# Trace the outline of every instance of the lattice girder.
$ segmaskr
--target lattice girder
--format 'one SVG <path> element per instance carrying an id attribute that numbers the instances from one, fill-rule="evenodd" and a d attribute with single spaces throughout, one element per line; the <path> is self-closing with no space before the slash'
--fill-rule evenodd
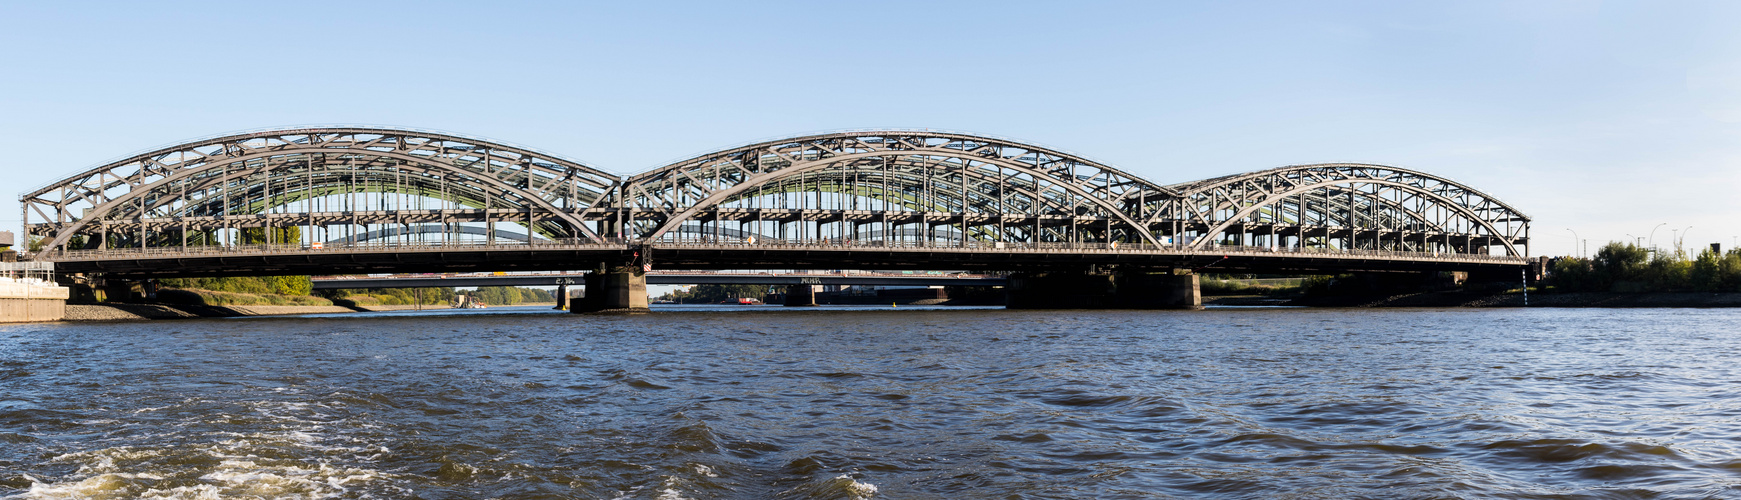
<path id="1" fill-rule="evenodd" d="M 1161 217 L 1206 224 L 1210 227 L 1194 246 L 1209 245 L 1230 227 L 1263 222 L 1253 217 L 1289 213 L 1288 204 L 1293 201 L 1292 213 L 1301 221 L 1307 220 L 1296 200 L 1319 201 L 1326 207 L 1341 202 L 1342 212 L 1333 209 L 1311 210 L 1318 225 L 1363 228 L 1384 231 L 1444 231 L 1448 229 L 1497 238 L 1510 255 L 1523 256 L 1514 243 L 1526 238 L 1528 217 L 1488 195 L 1448 180 L 1401 168 L 1363 164 L 1326 164 L 1293 166 L 1170 186 L 1181 192 L 1181 203 L 1175 206 L 1176 211 Z"/>
<path id="2" fill-rule="evenodd" d="M 513 146 L 445 134 L 382 128 L 324 128 L 277 130 L 220 137 L 173 146 L 101 166 L 23 196 L 27 209 L 51 224 L 38 227 L 56 248 L 97 221 L 135 221 L 200 216 L 257 214 L 300 201 L 343 193 L 368 192 L 444 196 L 457 206 L 514 208 L 554 215 L 568 227 L 595 241 L 597 237 L 575 213 L 598 203 L 616 188 L 617 177 L 574 161 Z"/>
<path id="3" fill-rule="evenodd" d="M 702 155 L 623 179 L 576 162 L 515 146 L 452 135 L 397 129 L 338 127 L 264 131 L 188 142 L 104 165 L 23 196 L 27 217 L 45 221 L 26 228 L 59 250 L 78 234 L 137 240 L 141 246 L 191 232 L 252 228 L 349 226 L 370 235 L 425 234 L 428 228 L 479 222 L 525 224 L 528 245 L 537 235 L 553 241 L 563 234 L 604 243 L 591 224 L 643 243 L 711 241 L 734 234 L 784 238 L 790 228 L 805 245 L 830 236 L 868 241 L 894 237 L 899 244 L 1081 243 L 1203 247 L 1263 242 L 1344 248 L 1484 252 L 1502 247 L 1512 257 L 1527 253 L 1529 217 L 1492 197 L 1448 179 L 1396 167 L 1346 163 L 1292 166 L 1164 186 L 1066 152 L 1008 140 L 945 132 L 880 130 L 820 134 L 758 143 Z M 1171 238 L 1196 237 L 1187 246 Z M 423 200 L 441 201 L 429 211 Z"/>
<path id="4" fill-rule="evenodd" d="M 864 165 L 882 169 L 873 186 L 812 184 L 811 190 L 860 193 L 910 210 L 954 212 L 1007 212 L 1011 192 L 1028 205 L 1022 212 L 1076 213 L 1082 209 L 1119 220 L 1126 228 L 1139 228 L 1143 213 L 1132 213 L 1126 199 L 1159 198 L 1170 196 L 1166 190 L 1139 178 L 1078 157 L 1025 144 L 957 134 L 888 131 L 829 134 L 762 143 L 701 156 L 629 178 L 624 194 L 638 206 L 665 210 L 664 222 L 646 237 L 655 239 L 707 209 L 756 195 L 748 192 L 754 188 L 765 194 L 767 184 L 794 183 L 866 172 Z M 889 170 L 897 166 L 940 171 L 941 175 L 896 176 Z M 898 191 L 924 193 L 924 199 L 890 195 Z M 1003 194 L 994 205 L 987 195 L 993 192 Z M 1132 231 L 1152 243 L 1149 231 Z M 990 193 L 976 186 L 993 185 Z"/>

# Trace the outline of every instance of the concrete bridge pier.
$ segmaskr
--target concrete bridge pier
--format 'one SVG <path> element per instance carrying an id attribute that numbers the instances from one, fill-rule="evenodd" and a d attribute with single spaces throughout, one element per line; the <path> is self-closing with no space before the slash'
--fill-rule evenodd
<path id="1" fill-rule="evenodd" d="M 567 284 L 559 284 L 556 292 L 554 296 L 555 300 L 555 305 L 554 309 L 559 310 L 569 310 L 569 289 Z"/>
<path id="2" fill-rule="evenodd" d="M 1176 274 L 1169 272 L 1126 271 L 1114 274 L 1082 271 L 1065 271 L 1011 275 L 1006 288 L 1007 294 L 1006 307 L 1010 309 L 1197 309 L 1202 308 L 1198 277 L 1193 274 Z"/>
<path id="3" fill-rule="evenodd" d="M 816 298 L 817 285 L 788 285 L 784 300 L 784 306 L 818 306 Z"/>
<path id="4" fill-rule="evenodd" d="M 585 285 L 585 296 L 571 304 L 570 312 L 579 313 L 608 312 L 643 313 L 649 312 L 645 273 L 641 268 L 630 266 L 621 266 L 588 273 L 583 278 Z"/>

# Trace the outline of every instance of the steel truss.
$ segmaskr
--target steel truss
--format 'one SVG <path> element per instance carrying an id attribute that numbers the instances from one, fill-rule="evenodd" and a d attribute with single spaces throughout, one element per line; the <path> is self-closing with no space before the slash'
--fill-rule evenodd
<path id="1" fill-rule="evenodd" d="M 950 133 L 889 131 L 824 134 L 761 143 L 704 155 L 631 177 L 624 183 L 624 197 L 631 209 L 631 234 L 652 241 L 688 241 L 700 236 L 744 231 L 772 235 L 787 242 L 858 242 L 877 241 L 954 246 L 1027 242 L 1123 242 L 1161 244 L 1151 232 L 1140 230 L 1140 221 L 1159 216 L 1160 202 L 1176 197 L 1171 191 L 1130 174 L 1067 153 L 1004 140 Z"/>
<path id="2" fill-rule="evenodd" d="M 1190 238 L 1193 249 L 1217 245 L 1236 245 L 1293 248 L 1305 247 L 1487 254 L 1492 249 L 1509 256 L 1527 256 L 1528 216 L 1490 196 L 1453 181 L 1412 170 L 1379 165 L 1338 163 L 1292 166 L 1168 186 L 1179 193 L 1179 199 L 1149 225 L 1174 223 L 1173 232 Z"/>
<path id="3" fill-rule="evenodd" d="M 455 227 L 463 223 L 518 223 L 546 236 L 599 241 L 596 225 L 610 212 L 594 207 L 615 191 L 618 177 L 571 160 L 502 144 L 451 135 L 380 128 L 319 128 L 269 131 L 214 138 L 161 149 L 104 165 L 22 196 L 29 234 L 47 239 L 47 248 L 64 249 L 75 239 L 82 240 L 81 248 L 158 247 L 235 243 L 237 231 L 245 229 L 319 228 L 328 233 L 336 226 L 353 236 L 372 227 L 433 223 Z M 28 224 L 33 215 L 46 223 Z M 260 231 L 267 240 L 276 231 Z"/>
<path id="4" fill-rule="evenodd" d="M 22 196 L 28 232 L 56 251 L 201 246 L 251 244 L 322 245 L 457 244 L 460 236 L 481 235 L 486 246 L 507 238 L 576 244 L 666 244 L 1027 248 L 1052 247 L 1202 251 L 1213 248 L 1527 256 L 1529 217 L 1483 192 L 1421 172 L 1379 165 L 1329 164 L 1294 166 L 1164 186 L 1070 153 L 998 138 L 930 131 L 864 131 L 821 134 L 759 143 L 705 154 L 623 179 L 571 160 L 518 147 L 446 134 L 394 129 L 335 127 L 256 132 L 191 142 L 104 165 Z M 291 241 L 270 241 L 279 229 L 295 227 L 310 232 Z M 268 241 L 236 241 L 247 230 Z M 530 230 L 496 232 L 502 222 Z"/>

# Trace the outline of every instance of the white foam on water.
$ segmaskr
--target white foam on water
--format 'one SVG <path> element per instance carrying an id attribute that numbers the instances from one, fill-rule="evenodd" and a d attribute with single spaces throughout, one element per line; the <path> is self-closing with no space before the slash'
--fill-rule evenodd
<path id="1" fill-rule="evenodd" d="M 680 482 L 676 476 L 667 476 L 664 481 L 664 487 L 660 492 L 658 500 L 693 500 L 683 496 L 678 488 Z"/>
<path id="2" fill-rule="evenodd" d="M 846 473 L 826 480 L 801 485 L 785 492 L 786 495 L 797 496 L 805 498 L 847 498 L 853 500 L 869 500 L 878 493 L 879 489 L 876 485 L 859 481 Z"/>
<path id="3" fill-rule="evenodd" d="M 658 495 L 655 500 L 693 500 L 684 496 L 679 488 L 683 482 L 676 476 L 664 476 L 659 489 L 654 490 Z M 635 486 L 626 491 L 617 491 L 618 495 L 610 500 L 632 500 L 648 488 L 644 486 Z"/>
<path id="4" fill-rule="evenodd" d="M 702 464 L 694 464 L 694 468 L 697 473 L 707 477 L 714 478 L 720 477 L 713 469 L 706 465 Z"/>
<path id="5" fill-rule="evenodd" d="M 24 476 L 33 483 L 26 492 L 4 498 L 33 500 L 42 499 L 86 499 L 97 500 L 135 498 L 140 496 L 133 491 L 139 482 L 161 479 L 160 477 L 148 474 L 107 473 L 90 476 L 81 480 L 56 483 L 47 483 L 33 477 Z"/>
<path id="6" fill-rule="evenodd" d="M 832 480 L 841 483 L 844 489 L 856 500 L 863 500 L 868 499 L 875 495 L 878 491 L 878 487 L 873 484 L 864 482 L 860 482 L 848 475 L 841 475 Z"/>
<path id="7" fill-rule="evenodd" d="M 366 468 L 335 466 L 327 462 L 333 451 L 365 450 L 325 443 L 319 434 L 296 431 L 239 435 L 219 432 L 231 438 L 205 443 L 159 447 L 125 446 L 63 454 L 52 458 L 51 462 L 79 465 L 76 473 L 55 481 L 25 476 L 32 484 L 28 491 L 4 498 L 21 500 L 82 499 L 102 500 L 136 498 L 171 499 L 271 498 L 276 499 L 316 499 L 354 497 L 366 493 L 358 489 L 402 491 L 395 476 Z M 254 452 L 263 446 L 286 451 L 295 458 L 258 457 Z"/>
<path id="8" fill-rule="evenodd" d="M 315 499 L 338 498 L 352 493 L 352 488 L 388 478 L 376 471 L 352 468 L 337 468 L 324 464 L 306 466 L 261 464 L 245 460 L 225 460 L 210 471 L 193 478 L 187 477 L 202 471 L 188 471 L 162 474 L 118 472 L 101 473 L 78 479 L 52 483 L 29 477 L 32 487 L 24 493 L 6 498 L 24 500 L 90 499 L 95 500 L 138 498 L 187 500 L 236 498 Z"/>

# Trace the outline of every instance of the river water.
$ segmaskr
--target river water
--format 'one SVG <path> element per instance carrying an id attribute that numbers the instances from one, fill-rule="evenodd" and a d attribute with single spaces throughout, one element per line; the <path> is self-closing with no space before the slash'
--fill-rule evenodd
<path id="1" fill-rule="evenodd" d="M 634 316 L 579 316 L 531 308 L 270 318 L 0 326 L 0 498 L 596 498 L 600 499 L 1289 498 L 1741 498 L 1741 311 L 1645 309 L 1213 309 L 1202 311 L 1010 311 L 999 309 L 701 306 Z"/>

